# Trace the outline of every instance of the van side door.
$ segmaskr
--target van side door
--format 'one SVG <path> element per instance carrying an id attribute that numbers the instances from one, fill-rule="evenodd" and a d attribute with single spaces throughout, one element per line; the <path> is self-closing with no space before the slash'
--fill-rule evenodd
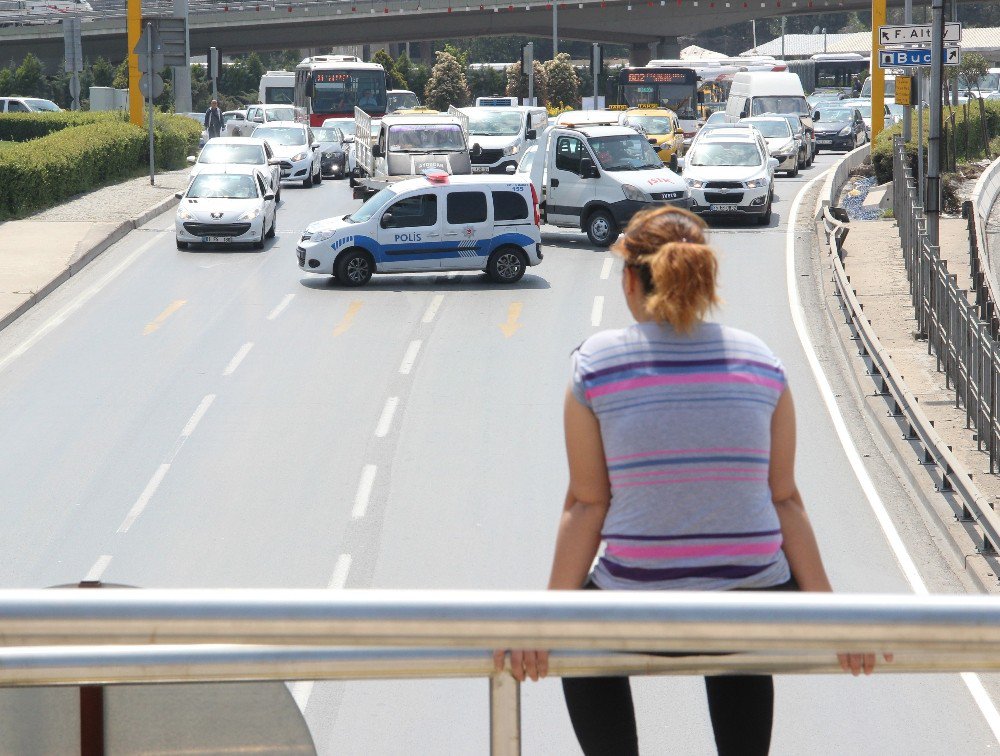
<path id="1" fill-rule="evenodd" d="M 555 152 L 546 192 L 547 221 L 558 226 L 579 226 L 583 208 L 595 196 L 597 180 L 583 180 L 580 175 L 581 160 L 588 158 L 597 164 L 582 138 L 572 134 L 559 134 L 555 140 Z"/>
<path id="2" fill-rule="evenodd" d="M 438 193 L 432 189 L 415 192 L 395 201 L 381 213 L 377 234 L 378 250 L 376 257 L 377 270 L 387 272 L 406 272 L 438 269 L 440 258 L 451 245 L 444 244 L 442 239 Z"/>
<path id="3" fill-rule="evenodd" d="M 493 225 L 492 204 L 485 190 L 478 188 L 456 186 L 448 191 L 446 198 L 446 209 L 444 223 L 444 239 L 449 249 L 441 256 L 441 267 L 452 270 L 473 269 L 483 269 L 490 250 L 489 245 L 493 235 Z"/>

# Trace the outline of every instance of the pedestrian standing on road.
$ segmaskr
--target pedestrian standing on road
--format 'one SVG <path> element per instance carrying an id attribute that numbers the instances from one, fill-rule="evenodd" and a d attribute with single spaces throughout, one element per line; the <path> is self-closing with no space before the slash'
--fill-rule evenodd
<path id="1" fill-rule="evenodd" d="M 206 111 L 204 119 L 204 126 L 208 132 L 209 139 L 219 137 L 223 126 L 223 117 L 217 100 L 213 99 L 208 110 Z"/>
<path id="2" fill-rule="evenodd" d="M 572 377 L 565 399 L 564 420 L 570 479 L 557 536 L 549 590 L 677 590 L 832 591 L 794 476 L 795 422 L 793 403 L 782 363 L 763 342 L 752 334 L 703 319 L 716 303 L 717 259 L 704 240 L 705 223 L 688 211 L 665 206 L 636 215 L 615 250 L 624 260 L 622 288 L 635 323 L 627 328 L 600 332 L 587 339 L 572 355 Z M 717 752 L 723 756 L 761 756 L 769 751 L 773 711 L 773 681 L 769 675 L 725 675 L 704 678 Z M 572 726 L 585 755 L 638 754 L 638 737 L 628 677 L 562 678 Z M 536 680 L 547 675 L 548 651 L 515 649 L 509 653 L 514 678 Z M 840 667 L 855 674 L 873 672 L 874 654 L 841 654 Z M 503 668 L 505 652 L 494 654 L 498 671 Z M 603 540 L 605 554 L 592 565 Z"/>

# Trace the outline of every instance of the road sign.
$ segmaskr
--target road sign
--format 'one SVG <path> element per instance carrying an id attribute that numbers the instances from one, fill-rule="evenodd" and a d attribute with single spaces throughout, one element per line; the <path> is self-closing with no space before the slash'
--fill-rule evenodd
<path id="1" fill-rule="evenodd" d="M 932 41 L 932 25 L 913 25 L 893 26 L 881 25 L 879 29 L 879 39 L 880 45 L 890 45 L 923 43 Z M 944 27 L 944 36 L 942 41 L 946 43 L 957 43 L 961 41 L 962 31 L 962 25 L 958 22 L 945 22 Z"/>
<path id="2" fill-rule="evenodd" d="M 151 19 L 155 25 L 159 43 L 158 47 L 164 58 L 165 66 L 188 66 L 190 62 L 188 53 L 187 40 L 187 19 L 183 17 L 176 17 L 170 16 Z"/>
<path id="3" fill-rule="evenodd" d="M 931 48 L 921 47 L 919 48 L 902 48 L 889 50 L 883 49 L 879 51 L 879 67 L 884 68 L 891 68 L 931 66 Z M 956 45 L 946 45 L 943 50 L 944 65 L 957 66 L 961 62 L 960 48 Z"/>
<path id="4" fill-rule="evenodd" d="M 62 20 L 64 32 L 65 60 L 65 71 L 70 72 L 83 72 L 83 58 L 80 19 L 77 17 L 68 17 Z"/>
<path id="5" fill-rule="evenodd" d="M 158 72 L 163 70 L 166 66 L 164 59 L 164 55 L 154 47 L 154 52 L 152 56 L 152 62 L 151 66 L 152 72 Z M 138 68 L 141 73 L 148 73 L 149 61 L 149 57 L 144 50 L 138 56 Z"/>
<path id="6" fill-rule="evenodd" d="M 896 76 L 895 81 L 895 104 L 899 105 L 912 106 L 911 91 L 912 77 L 906 76 Z"/>
<path id="7" fill-rule="evenodd" d="M 139 83 L 140 91 L 144 98 L 150 98 L 150 94 L 149 89 L 151 80 L 152 84 L 152 100 L 158 97 L 163 93 L 164 83 L 162 77 L 157 73 L 144 73 L 141 77 Z"/>

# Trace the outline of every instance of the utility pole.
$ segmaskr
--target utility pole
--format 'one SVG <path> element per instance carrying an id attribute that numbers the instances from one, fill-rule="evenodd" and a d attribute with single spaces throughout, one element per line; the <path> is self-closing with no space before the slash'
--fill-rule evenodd
<path id="1" fill-rule="evenodd" d="M 136 51 L 142 31 L 142 7 L 141 0 L 127 0 L 127 33 L 129 54 L 128 59 L 129 105 L 130 122 L 141 127 L 143 119 L 143 97 L 139 88 L 139 81 L 140 75 L 138 59 L 140 55 Z"/>
<path id="2" fill-rule="evenodd" d="M 944 0 L 931 0 L 932 17 L 931 64 L 931 80 L 929 90 L 930 118 L 928 142 L 928 158 L 926 200 L 927 232 L 930 244 L 935 246 L 939 244 L 940 206 L 941 201 L 940 180 L 940 155 L 942 112 L 942 76 L 943 70 Z"/>
<path id="3" fill-rule="evenodd" d="M 553 0 L 552 5 L 552 30 L 553 48 L 552 57 L 553 61 L 558 53 L 558 0 Z"/>
<path id="4" fill-rule="evenodd" d="M 150 184 L 154 186 L 155 180 L 154 142 L 153 103 L 155 98 L 154 89 L 154 82 L 156 75 L 153 59 L 153 28 L 151 23 L 146 23 L 146 43 L 147 63 L 146 68 L 149 79 L 149 87 L 147 113 L 149 148 L 149 170 Z"/>
<path id="5" fill-rule="evenodd" d="M 879 34 L 879 27 L 886 24 L 886 0 L 872 0 L 872 14 L 871 59 L 872 63 L 871 74 L 872 87 L 871 130 L 871 137 L 873 141 L 884 128 L 884 120 L 885 86 L 884 71 L 877 63 L 880 49 Z"/>
<path id="6" fill-rule="evenodd" d="M 785 46 L 786 24 L 787 17 L 782 15 L 781 22 L 781 58 L 783 62 L 786 56 L 785 53 Z"/>
<path id="7" fill-rule="evenodd" d="M 907 74 L 917 86 L 911 86 L 910 104 L 905 106 L 905 113 L 902 134 L 904 143 L 910 142 L 912 138 L 912 125 L 911 123 L 913 110 L 912 106 L 913 90 L 918 98 L 920 97 L 920 81 L 919 77 L 914 77 L 914 68 L 907 69 Z M 905 0 L 904 5 L 904 24 L 911 25 L 913 21 L 912 4 L 913 0 Z"/>

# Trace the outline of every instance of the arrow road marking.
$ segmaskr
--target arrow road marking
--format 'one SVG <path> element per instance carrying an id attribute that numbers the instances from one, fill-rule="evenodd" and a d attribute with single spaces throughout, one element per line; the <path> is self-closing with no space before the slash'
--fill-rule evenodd
<path id="1" fill-rule="evenodd" d="M 514 302 L 509 307 L 507 321 L 499 326 L 505 337 L 509 338 L 515 334 L 523 325 L 519 321 L 522 309 L 522 302 Z"/>
<path id="2" fill-rule="evenodd" d="M 186 300 L 175 300 L 152 321 L 144 327 L 143 335 L 148 335 L 158 330 L 171 315 L 186 304 Z"/>

